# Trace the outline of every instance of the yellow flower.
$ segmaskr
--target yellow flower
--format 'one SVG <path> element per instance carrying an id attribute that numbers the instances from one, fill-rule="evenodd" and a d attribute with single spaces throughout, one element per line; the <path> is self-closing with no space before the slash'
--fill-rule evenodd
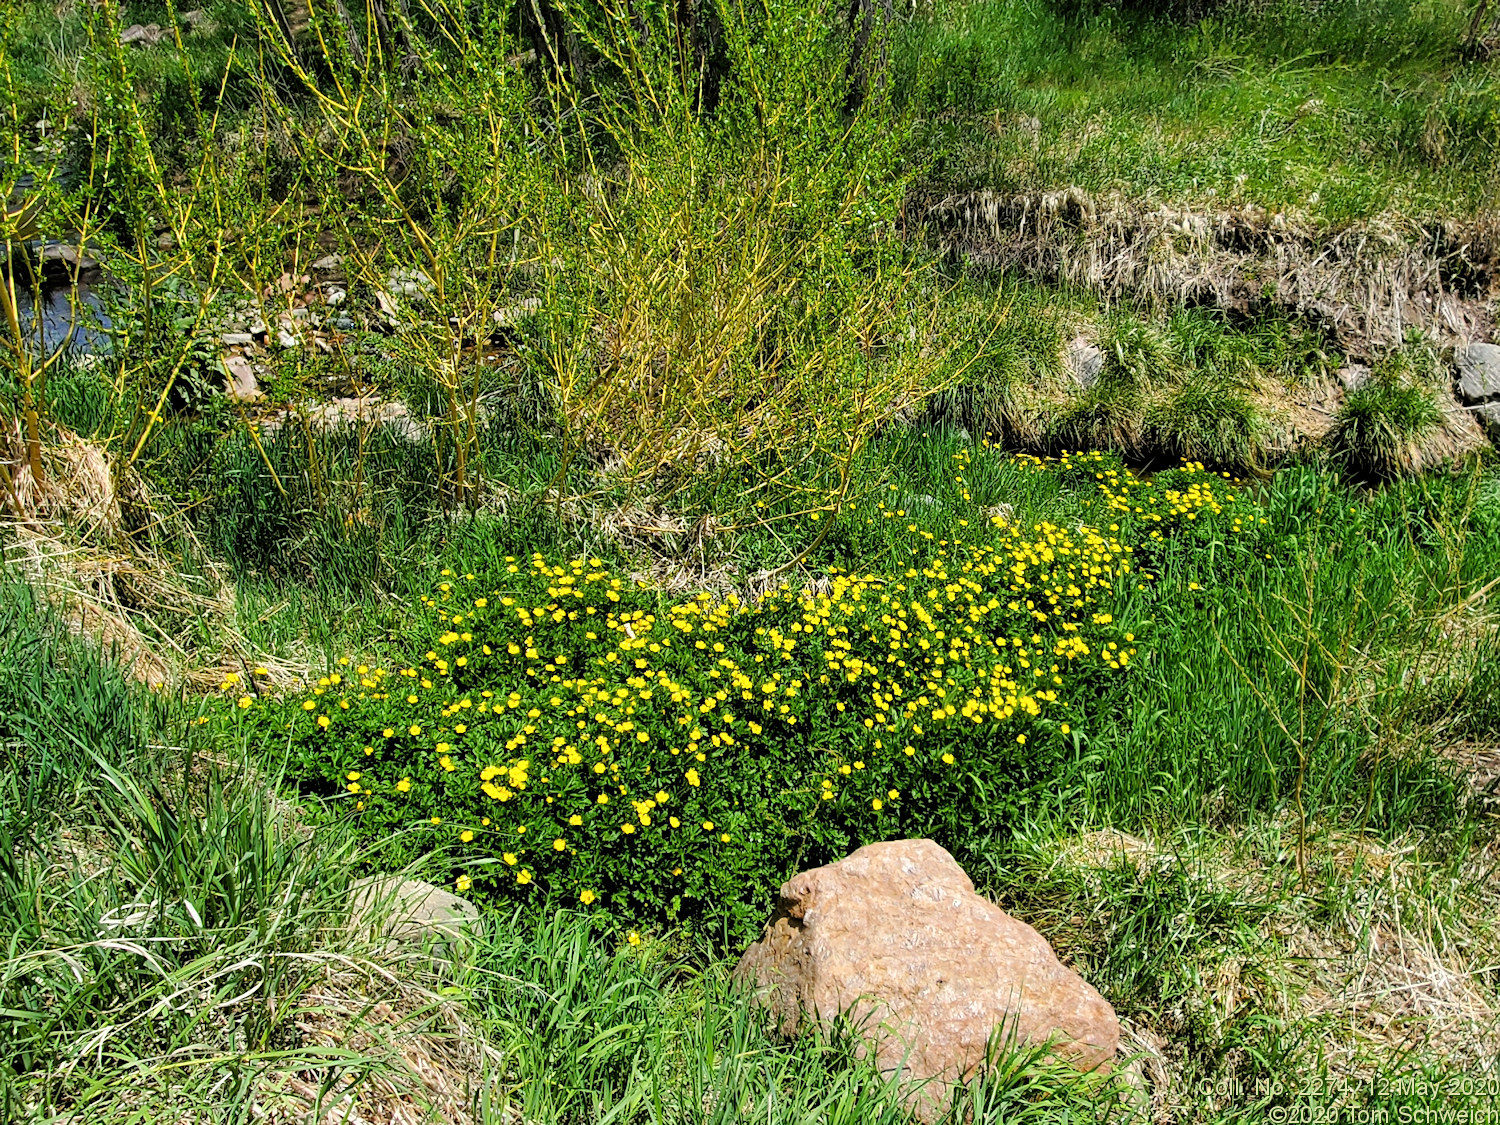
<path id="1" fill-rule="evenodd" d="M 503 861 L 506 865 L 515 865 L 518 861 L 517 856 L 513 853 L 504 853 L 502 857 Z"/>
<path id="2" fill-rule="evenodd" d="M 638 932 L 634 931 L 630 931 L 627 937 L 628 943 L 633 946 L 639 946 L 642 940 Z"/>
<path id="3" fill-rule="evenodd" d="M 595 900 L 596 896 L 592 890 L 585 889 L 580 896 L 581 903 L 586 906 L 592 904 Z"/>
<path id="4" fill-rule="evenodd" d="M 703 829 L 706 831 L 712 831 L 714 827 L 713 821 L 705 820 L 702 825 Z"/>
<path id="5" fill-rule="evenodd" d="M 320 715 L 317 720 L 317 724 L 320 728 L 327 729 L 330 724 L 330 720 L 328 716 L 324 715 Z"/>
<path id="6" fill-rule="evenodd" d="M 419 725 L 414 724 L 409 727 L 409 734 L 414 737 L 420 736 L 422 729 Z"/>
<path id="7" fill-rule="evenodd" d="M 1065 735 L 1070 733 L 1071 729 L 1069 724 L 1063 723 L 1060 728 L 1061 733 L 1065 734 Z"/>
<path id="8" fill-rule="evenodd" d="M 351 781 L 358 781 L 362 775 L 356 771 L 351 771 L 346 774 L 346 780 Z"/>
<path id="9" fill-rule="evenodd" d="M 397 791 L 404 793 L 408 792 L 411 788 L 412 783 L 410 777 L 403 777 L 396 785 Z"/>
<path id="10" fill-rule="evenodd" d="M 312 700 L 306 700 L 302 706 L 305 711 L 313 711 L 316 707 L 316 703 Z"/>
<path id="11" fill-rule="evenodd" d="M 470 830 L 464 830 L 460 835 L 461 842 L 466 843 L 471 842 L 474 838 L 474 833 Z"/>
<path id="12" fill-rule="evenodd" d="M 677 817 L 669 817 L 669 823 L 672 828 L 679 828 L 681 823 Z"/>
<path id="13" fill-rule="evenodd" d="M 727 843 L 731 842 L 731 836 L 726 833 L 720 835 L 720 841 L 727 844 Z"/>
<path id="14" fill-rule="evenodd" d="M 244 695 L 238 701 L 238 705 L 240 709 L 248 709 L 252 704 L 252 698 L 248 695 Z"/>
<path id="15" fill-rule="evenodd" d="M 893 801 L 899 799 L 901 793 L 896 789 L 889 789 L 887 795 L 889 799 Z"/>
<path id="16" fill-rule="evenodd" d="M 436 826 L 441 824 L 442 818 L 434 815 L 431 819 L 431 823 Z"/>
<path id="17" fill-rule="evenodd" d="M 518 873 L 516 880 L 519 885 L 526 885 L 532 882 L 532 876 L 528 870 L 524 869 Z"/>
<path id="18" fill-rule="evenodd" d="M 944 753 L 941 760 L 942 760 L 944 764 L 950 765 L 954 764 L 955 760 L 954 756 L 950 753 Z"/>
<path id="19" fill-rule="evenodd" d="M 686 778 L 690 786 L 699 787 L 701 783 L 700 777 L 696 770 L 691 768 L 687 771 Z"/>
<path id="20" fill-rule="evenodd" d="M 633 834 L 636 830 L 634 825 L 627 822 L 622 825 L 621 830 L 623 834 Z"/>
<path id="21" fill-rule="evenodd" d="M 574 827 L 581 826 L 583 822 L 582 818 L 579 814 L 575 814 L 569 817 L 569 825 Z"/>
<path id="22" fill-rule="evenodd" d="M 461 893 L 469 890 L 472 885 L 471 878 L 467 875 L 460 875 L 456 881 L 456 885 L 457 891 Z"/>
<path id="23" fill-rule="evenodd" d="M 566 849 L 566 840 L 562 838 L 558 838 L 553 840 L 553 847 L 555 851 L 562 851 Z"/>
<path id="24" fill-rule="evenodd" d="M 383 737 L 388 738 L 392 737 L 394 734 L 393 728 L 385 728 L 382 732 Z"/>
<path id="25" fill-rule="evenodd" d="M 876 811 L 880 811 L 883 807 L 883 802 L 878 798 L 874 798 L 872 801 L 872 808 Z"/>

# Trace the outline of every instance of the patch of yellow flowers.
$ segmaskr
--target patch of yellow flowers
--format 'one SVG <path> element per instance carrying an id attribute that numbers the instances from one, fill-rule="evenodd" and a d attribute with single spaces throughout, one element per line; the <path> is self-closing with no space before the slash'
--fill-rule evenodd
<path id="1" fill-rule="evenodd" d="M 906 793 L 997 770 L 1028 753 L 1028 740 L 1073 733 L 1055 714 L 1081 679 L 1126 670 L 1136 655 L 1133 635 L 1117 631 L 1110 609 L 1112 591 L 1133 574 L 1132 548 L 1110 529 L 994 515 L 983 543 L 936 539 L 921 563 L 894 575 L 833 570 L 807 589 L 779 588 L 754 601 L 704 592 L 667 606 L 599 559 L 507 558 L 504 584 L 480 587 L 474 575 L 447 571 L 420 607 L 433 618 L 433 642 L 420 661 L 392 671 L 340 658 L 339 669 L 275 712 L 314 768 L 339 780 L 357 815 L 375 816 L 385 832 L 431 817 L 476 865 L 459 882 L 566 891 L 587 906 L 607 894 L 705 896 L 732 852 L 833 817 L 877 836 L 881 816 L 897 831 Z M 1161 489 L 1104 466 L 1096 474 L 1110 510 L 1156 523 L 1220 514 L 1235 498 L 1199 467 L 1202 478 L 1185 489 Z"/>

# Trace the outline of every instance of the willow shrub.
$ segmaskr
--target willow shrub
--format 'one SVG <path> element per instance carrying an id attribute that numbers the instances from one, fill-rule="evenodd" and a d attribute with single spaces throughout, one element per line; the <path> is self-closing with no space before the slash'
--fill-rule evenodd
<path id="1" fill-rule="evenodd" d="M 703 923 L 740 932 L 761 920 L 775 886 L 800 867 L 829 861 L 868 841 L 917 836 L 934 837 L 964 859 L 995 839 L 1079 751 L 1078 717 L 1111 679 L 1127 674 L 1137 649 L 1112 612 L 1121 585 L 1137 584 L 1132 547 L 1111 531 L 1039 522 L 1022 527 L 997 515 L 967 542 L 931 539 L 903 573 L 831 573 L 817 588 L 777 590 L 752 603 L 702 594 L 668 603 L 596 559 L 514 558 L 498 577 L 444 572 L 417 608 L 427 634 L 411 638 L 421 658 L 391 670 L 349 655 L 304 694 L 273 700 L 229 682 L 229 718 L 256 742 L 289 744 L 291 771 L 381 847 L 381 865 L 441 852 L 459 889 L 495 901 L 599 904 L 621 918 Z M 1145 484 L 1135 496 L 1154 537 L 1229 519 L 1233 506 L 1211 475 L 1197 472 L 1191 488 Z M 855 516 L 879 522 L 893 517 L 883 506 Z M 1093 476 L 1095 457 L 1063 471 Z"/>
<path id="2" fill-rule="evenodd" d="M 898 236 L 911 174 L 907 126 L 876 88 L 852 116 L 844 108 L 851 43 L 843 13 L 823 0 L 789 4 L 713 5 L 723 43 L 713 108 L 706 108 L 692 48 L 677 31 L 675 8 L 570 10 L 570 28 L 596 59 L 587 72 L 524 62 L 504 7 L 482 17 L 435 2 L 421 6 L 411 75 L 399 77 L 373 57 L 352 61 L 336 36 L 294 46 L 266 19 L 263 32 L 282 68 L 301 80 L 303 100 L 286 102 L 266 75 L 264 101 L 296 155 L 326 243 L 337 243 L 354 292 L 377 296 L 409 379 L 408 398 L 436 404 L 434 426 L 453 494 L 471 499 L 482 476 L 480 430 L 509 377 L 537 387 L 549 413 L 542 425 L 560 450 L 555 486 L 573 496 L 600 488 L 664 500 L 707 478 L 755 478 L 747 495 L 805 494 L 806 506 L 835 507 L 847 490 L 849 468 L 879 426 L 944 385 L 950 354 L 932 274 Z M 482 342 L 499 327 L 516 362 L 492 366 Z"/>

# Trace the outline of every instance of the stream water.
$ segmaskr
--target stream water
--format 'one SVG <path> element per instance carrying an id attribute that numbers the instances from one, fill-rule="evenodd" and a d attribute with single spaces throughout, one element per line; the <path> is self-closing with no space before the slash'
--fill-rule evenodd
<path id="1" fill-rule="evenodd" d="M 75 287 L 61 286 L 42 288 L 39 302 L 33 289 L 18 283 L 16 287 L 17 311 L 22 330 L 33 352 L 49 353 L 61 346 L 82 354 L 107 352 L 109 347 L 108 322 L 93 288 L 86 282 L 79 282 Z"/>

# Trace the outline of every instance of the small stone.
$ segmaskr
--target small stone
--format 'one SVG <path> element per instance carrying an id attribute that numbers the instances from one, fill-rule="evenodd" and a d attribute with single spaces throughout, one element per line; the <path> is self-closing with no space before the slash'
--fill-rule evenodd
<path id="1" fill-rule="evenodd" d="M 783 1035 L 796 1035 L 806 1022 L 825 1027 L 842 1015 L 863 1032 L 880 1071 L 918 1083 L 911 1108 L 928 1121 L 946 1109 L 949 1083 L 971 1079 L 983 1064 L 991 1036 L 1011 1034 L 1022 1045 L 1050 1042 L 1053 1050 L 1083 1071 L 1109 1066 L 1117 1052 L 1121 1029 L 1111 1006 L 1077 974 L 1062 965 L 1038 932 L 976 894 L 968 876 L 945 850 L 929 840 L 907 840 L 863 846 L 840 862 L 801 873 L 781 887 L 778 906 L 761 939 L 743 955 L 734 975 L 775 1018 Z"/>
<path id="2" fill-rule="evenodd" d="M 68 267 L 82 271 L 92 271 L 98 268 L 98 262 L 84 253 L 77 247 L 69 244 L 52 242 L 44 246 L 40 255 L 42 263 L 60 263 Z"/>
<path id="3" fill-rule="evenodd" d="M 255 344 L 255 336 L 248 332 L 226 332 L 221 337 L 221 342 L 226 346 L 246 346 Z"/>
<path id="4" fill-rule="evenodd" d="M 356 929 L 367 928 L 373 937 L 377 926 L 380 935 L 398 942 L 415 945 L 462 945 L 468 929 L 480 918 L 478 908 L 467 899 L 420 880 L 377 875 L 358 879 L 351 888 L 350 903 L 351 926 Z"/>
<path id="5" fill-rule="evenodd" d="M 1500 449 L 1500 403 L 1489 403 L 1481 406 L 1474 410 L 1476 416 L 1487 437 L 1493 445 Z"/>
<path id="6" fill-rule="evenodd" d="M 401 297 L 415 298 L 428 296 L 433 291 L 433 282 L 425 272 L 418 270 L 396 270 L 388 276 L 388 289 L 391 294 Z"/>
<path id="7" fill-rule="evenodd" d="M 322 272 L 330 272 L 340 269 L 343 264 L 342 254 L 332 253 L 314 261 L 311 265 L 311 270 Z"/>
<path id="8" fill-rule="evenodd" d="M 166 33 L 158 24 L 153 23 L 146 25 L 133 25 L 122 32 L 119 39 L 122 45 L 139 44 L 143 46 L 154 46 L 161 40 Z"/>
<path id="9" fill-rule="evenodd" d="M 241 402 L 250 402 L 258 399 L 260 394 L 254 368 L 244 356 L 232 355 L 224 357 L 222 364 L 226 375 L 225 392 L 231 399 Z"/>
<path id="10" fill-rule="evenodd" d="M 1069 343 L 1066 360 L 1068 370 L 1074 381 L 1082 388 L 1087 389 L 1096 382 L 1103 369 L 1104 357 L 1102 350 L 1087 338 L 1079 336 Z"/>
<path id="11" fill-rule="evenodd" d="M 300 346 L 300 341 L 291 333 L 284 328 L 278 328 L 277 335 L 277 342 L 281 348 L 289 350 L 294 349 Z"/>
<path id="12" fill-rule="evenodd" d="M 1500 345 L 1489 343 L 1475 343 L 1459 350 L 1456 356 L 1458 371 L 1458 398 L 1466 404 L 1472 405 L 1500 397 Z"/>
<path id="13" fill-rule="evenodd" d="M 335 286 L 330 288 L 326 291 L 325 298 L 325 303 L 331 307 L 336 307 L 342 304 L 348 296 L 344 289 Z"/>

